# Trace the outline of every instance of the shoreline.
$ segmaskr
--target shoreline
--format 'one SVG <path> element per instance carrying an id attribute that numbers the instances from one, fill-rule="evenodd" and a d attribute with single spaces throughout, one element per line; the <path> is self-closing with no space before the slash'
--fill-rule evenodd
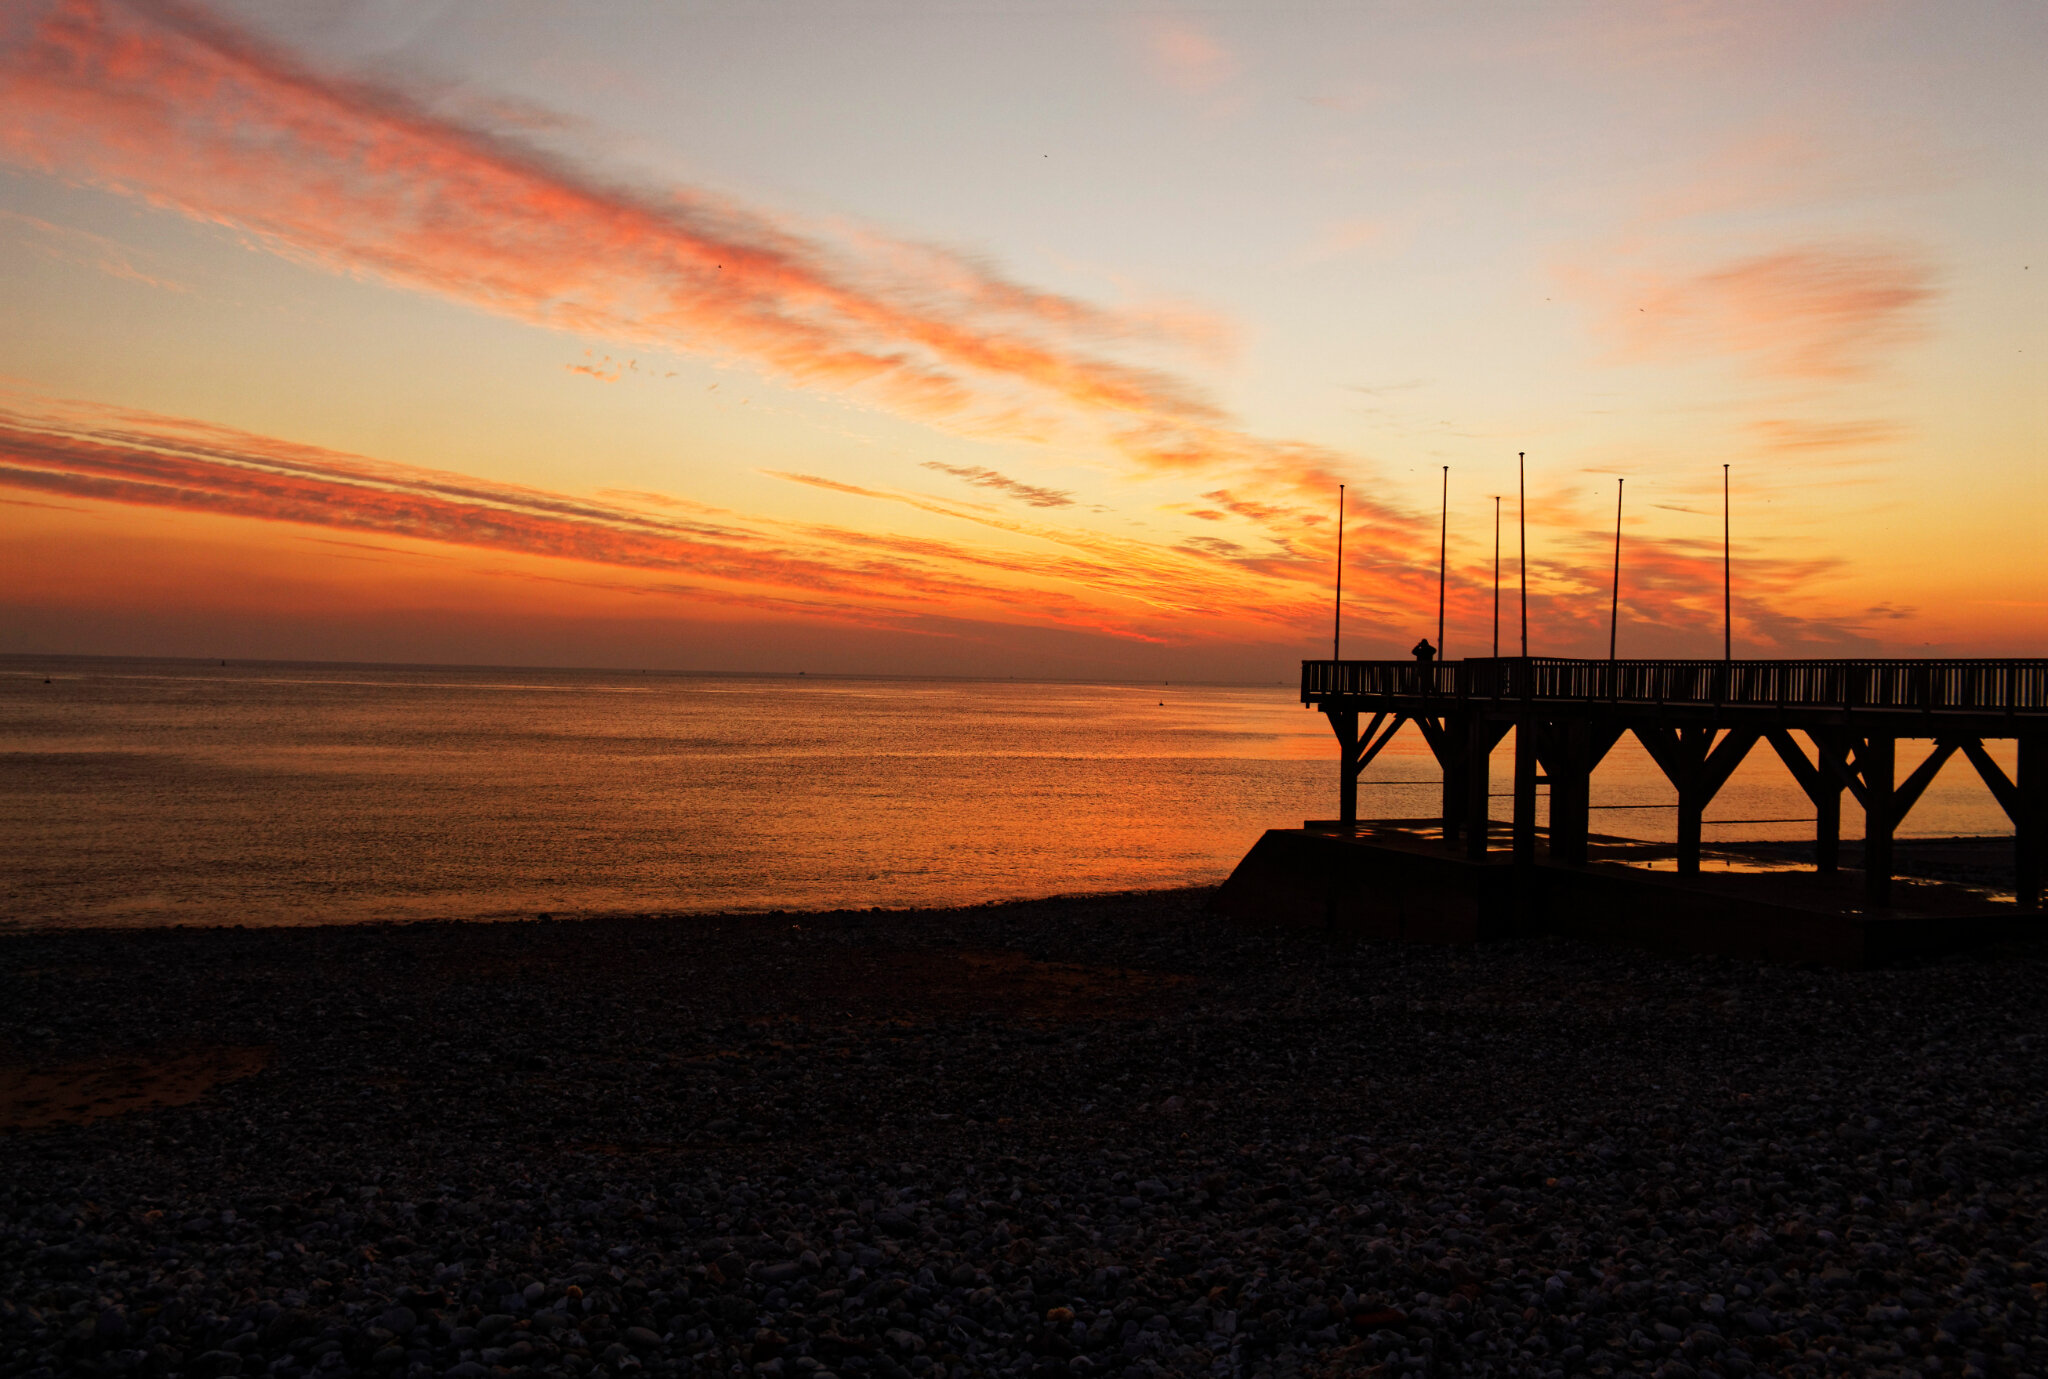
<path id="1" fill-rule="evenodd" d="M 158 931 L 210 933 L 257 930 L 293 930 L 407 929 L 440 926 L 607 922 L 752 921 L 767 919 L 820 920 L 881 915 L 918 916 L 960 914 L 1011 906 L 1112 901 L 1213 893 L 1221 882 L 1059 893 L 1035 896 L 999 898 L 946 906 L 842 906 L 825 909 L 759 909 L 670 910 L 622 908 L 598 910 L 504 910 L 461 916 L 443 914 L 423 917 L 292 921 L 79 923 L 44 924 L 0 918 L 0 938 L 85 933 L 136 933 Z"/>
<path id="2" fill-rule="evenodd" d="M 1173 686 L 1202 689 L 1285 689 L 1294 682 L 1288 678 L 1267 681 L 1115 678 L 922 674 L 918 675 L 852 671 L 667 669 L 651 667 L 595 667 L 417 662 L 308 661 L 206 656 L 165 657 L 91 653 L 0 652 L 0 674 L 17 674 L 7 663 L 15 662 L 31 668 L 18 673 L 36 674 L 35 666 L 70 662 L 161 665 L 169 668 L 248 670 L 394 672 L 645 677 L 668 679 L 755 680 L 882 683 L 1003 684 L 1127 688 Z"/>
<path id="3" fill-rule="evenodd" d="M 149 920 L 45 923 L 0 917 L 0 938 L 70 933 L 271 929 L 309 930 L 460 925 L 629 921 L 694 922 L 783 918 L 828 920 L 838 916 L 885 914 L 910 916 L 967 913 L 1006 906 L 1078 903 L 1213 893 L 1224 881 L 996 898 L 953 905 L 840 907 L 812 909 L 673 909 L 620 907 L 589 910 L 508 909 L 465 915 L 435 914 L 352 919 L 266 920 L 219 922 Z M 2011 835 L 1975 834 L 1898 838 L 1894 863 L 1899 876 L 1993 888 L 2011 889 Z M 1708 844 L 1709 872 L 1740 870 L 1755 862 L 1811 865 L 1812 843 L 1804 840 L 1733 840 Z M 1847 839 L 1841 846 L 1842 865 L 1851 871 L 1861 856 L 1861 839 Z"/>
<path id="4" fill-rule="evenodd" d="M 2047 1373 L 2048 1218 L 2038 946 L 1868 972 L 1813 971 L 1527 940 L 1472 951 L 1342 943 L 1232 927 L 1203 913 L 1204 888 L 921 910 L 711 918 L 0 933 L 0 1062 L 43 1097 L 40 1125 L 0 1130 L 0 1330 L 17 1374 L 711 1375 L 1213 1374 L 1752 1372 L 1787 1368 Z"/>

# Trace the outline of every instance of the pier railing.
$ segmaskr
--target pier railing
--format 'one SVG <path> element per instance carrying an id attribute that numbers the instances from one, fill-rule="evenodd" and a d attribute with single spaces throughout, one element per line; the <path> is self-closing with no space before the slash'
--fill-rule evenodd
<path id="1" fill-rule="evenodd" d="M 1560 658 L 1475 658 L 1426 664 L 1413 661 L 1303 661 L 1301 700 L 1316 705 L 1327 699 L 1440 697 L 1449 699 L 1606 702 L 1636 705 L 1695 705 L 1996 712 L 2048 712 L 2048 660 L 1891 659 L 1887 660 L 1584 660 Z"/>

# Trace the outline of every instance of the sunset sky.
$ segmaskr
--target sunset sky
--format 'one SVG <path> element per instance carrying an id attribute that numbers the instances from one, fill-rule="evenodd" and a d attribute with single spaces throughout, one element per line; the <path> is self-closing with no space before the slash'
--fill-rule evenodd
<path id="1" fill-rule="evenodd" d="M 1719 654 L 1722 468 L 1732 465 L 1737 655 L 2048 655 L 2048 8 L 2038 4 L 1540 4 L 562 3 L 276 0 L 182 4 L 7 0 L 0 27 L 0 651 L 732 669 L 1290 680 L 1299 657 L 1328 654 L 1337 484 L 1347 483 L 1346 654 L 1396 655 L 1435 625 L 1440 466 L 1449 465 L 1450 656 L 1490 650 L 1494 494 L 1505 494 L 1503 650 L 1514 651 L 1515 453 L 1527 451 L 1532 652 L 1604 655 L 1616 477 L 1625 477 L 1621 654 Z"/>

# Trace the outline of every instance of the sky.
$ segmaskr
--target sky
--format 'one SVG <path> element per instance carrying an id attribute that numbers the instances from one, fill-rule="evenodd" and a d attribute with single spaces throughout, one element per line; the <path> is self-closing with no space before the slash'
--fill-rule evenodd
<path id="1" fill-rule="evenodd" d="M 1502 652 L 1518 652 L 1523 553 L 1532 655 L 1606 655 L 1620 499 L 1619 655 L 1720 655 L 1724 468 L 1737 656 L 2048 654 L 2048 93 L 2048 6 L 2012 4 L 1602 4 L 630 3 L 7 0 L 0 21 L 0 652 L 1283 682 L 1330 648 L 1342 484 L 1345 656 L 1397 656 L 1436 631 L 1441 553 L 1447 656 L 1492 654 L 1498 500 Z"/>

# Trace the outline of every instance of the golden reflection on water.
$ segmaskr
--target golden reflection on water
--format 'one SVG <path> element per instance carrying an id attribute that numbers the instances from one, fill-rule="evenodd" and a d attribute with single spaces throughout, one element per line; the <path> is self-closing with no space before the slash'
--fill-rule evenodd
<path id="1" fill-rule="evenodd" d="M 75 661 L 0 674 L 0 719 L 8 768 L 0 785 L 0 862 L 10 877 L 4 915 L 11 923 L 267 923 L 508 913 L 947 905 L 1021 896 L 1218 881 L 1268 825 L 1297 822 L 1328 789 L 1332 739 L 1287 689 L 631 675 L 592 673 L 183 666 Z"/>
<path id="2" fill-rule="evenodd" d="M 14 659 L 0 673 L 0 920 L 16 924 L 280 923 L 628 910 L 688 912 L 957 904 L 1038 895 L 1218 882 L 1264 830 L 1335 813 L 1335 743 L 1321 717 L 1300 707 L 1293 686 L 1233 687 L 254 666 Z M 1754 753 L 1709 812 L 1708 839 L 1804 837 L 1807 805 L 1771 753 Z M 1630 738 L 1594 777 L 1595 830 L 1661 841 L 1672 837 L 1671 791 Z M 1360 794 L 1366 816 L 1414 816 L 1435 808 L 1435 765 L 1410 729 L 1375 762 Z M 1911 816 L 1907 832 L 2007 832 L 2002 814 L 1971 772 L 1946 770 Z M 1495 791 L 1511 783 L 1511 746 L 1493 760 Z"/>

